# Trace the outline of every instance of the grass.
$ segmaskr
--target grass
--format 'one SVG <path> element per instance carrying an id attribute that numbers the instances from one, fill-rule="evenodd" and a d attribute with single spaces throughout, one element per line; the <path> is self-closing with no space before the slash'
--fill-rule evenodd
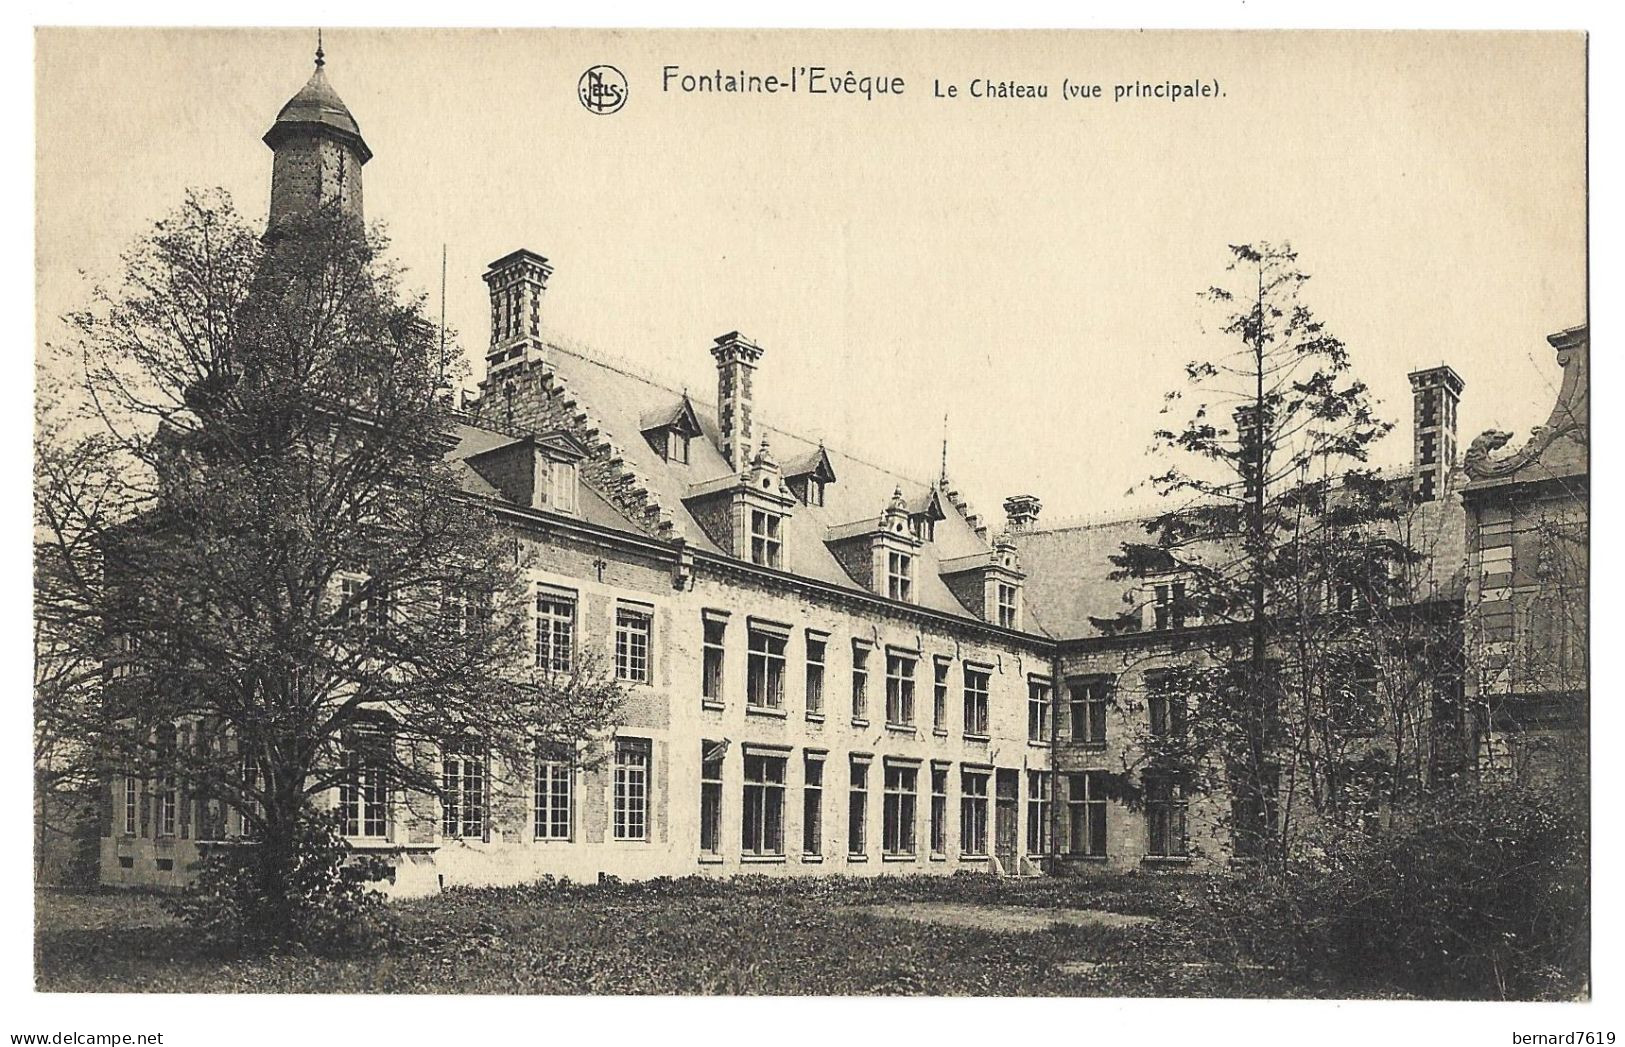
<path id="1" fill-rule="evenodd" d="M 1097 879 L 1011 881 L 982 876 L 944 878 L 667 880 L 622 884 L 454 890 L 392 906 L 396 932 L 365 952 L 340 957 L 234 956 L 212 952 L 165 912 L 159 894 L 38 892 L 35 984 L 42 991 L 727 994 L 816 995 L 886 994 L 1127 996 L 1316 996 L 1316 988 L 1254 966 L 1209 933 L 1203 880 L 1196 876 L 1131 876 Z M 965 906 L 1020 907 L 1023 927 L 1045 924 L 1026 909 L 1079 909 L 1156 916 L 1149 924 L 1069 923 L 1015 931 L 994 929 L 1004 921 L 941 923 L 883 915 L 894 903 L 941 903 L 962 914 Z"/>

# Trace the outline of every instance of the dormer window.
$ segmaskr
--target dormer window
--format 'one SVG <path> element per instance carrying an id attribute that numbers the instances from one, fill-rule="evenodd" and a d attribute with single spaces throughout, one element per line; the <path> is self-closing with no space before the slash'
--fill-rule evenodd
<path id="1" fill-rule="evenodd" d="M 685 395 L 674 404 L 665 405 L 645 414 L 640 423 L 640 429 L 652 449 L 668 462 L 678 464 L 688 464 L 690 460 L 691 440 L 703 432 L 691 403 Z"/>
<path id="2" fill-rule="evenodd" d="M 917 514 L 911 517 L 911 527 L 916 538 L 922 541 L 934 541 L 934 531 L 935 521 L 927 514 Z"/>
<path id="3" fill-rule="evenodd" d="M 549 499 L 550 507 L 558 512 L 574 514 L 577 510 L 577 494 L 578 472 L 576 462 L 554 460 L 549 463 Z"/>
<path id="4" fill-rule="evenodd" d="M 823 506 L 825 502 L 825 481 L 809 476 L 804 479 L 802 492 L 804 503 L 810 506 Z"/>
<path id="5" fill-rule="evenodd" d="M 657 430 L 651 434 L 651 443 L 655 449 L 666 461 L 677 464 L 688 464 L 690 460 L 690 435 L 673 428 Z"/>
<path id="6" fill-rule="evenodd" d="M 1155 585 L 1153 607 L 1154 629 L 1161 631 L 1181 629 L 1185 627 L 1185 586 L 1182 581 Z"/>
<path id="7" fill-rule="evenodd" d="M 894 600 L 911 602 L 913 597 L 912 576 L 912 565 L 913 557 L 905 553 L 890 551 L 887 555 L 888 596 Z"/>
<path id="8" fill-rule="evenodd" d="M 997 583 L 997 618 L 999 626 L 1013 629 L 1017 627 L 1017 587 L 1006 583 Z"/>
<path id="9" fill-rule="evenodd" d="M 782 515 L 753 508 L 750 512 L 750 535 L 751 563 L 776 568 L 781 567 L 782 551 Z"/>

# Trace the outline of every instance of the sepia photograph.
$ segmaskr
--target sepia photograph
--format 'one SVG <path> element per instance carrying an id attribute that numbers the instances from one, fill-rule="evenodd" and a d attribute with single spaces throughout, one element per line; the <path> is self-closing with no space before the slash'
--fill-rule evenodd
<path id="1" fill-rule="evenodd" d="M 422 29 L 42 27 L 33 32 L 32 983 L 34 994 L 1053 997 L 1576 1002 L 1592 999 L 1587 35 L 1583 32 Z"/>

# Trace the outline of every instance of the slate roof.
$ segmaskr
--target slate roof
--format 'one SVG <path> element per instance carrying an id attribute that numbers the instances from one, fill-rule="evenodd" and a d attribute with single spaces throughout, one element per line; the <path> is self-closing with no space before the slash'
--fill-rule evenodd
<path id="1" fill-rule="evenodd" d="M 691 442 L 689 463 L 668 462 L 641 435 L 652 419 L 659 422 L 675 417 L 686 393 L 652 378 L 569 349 L 549 345 L 543 351 L 544 366 L 590 414 L 604 436 L 620 450 L 626 464 L 675 521 L 674 533 L 696 550 L 722 554 L 684 503 L 695 487 L 733 474 L 721 453 L 715 404 L 688 395 L 704 435 Z M 783 569 L 790 573 L 855 592 L 871 592 L 852 578 L 824 543 L 831 529 L 880 516 L 898 488 L 911 508 L 930 505 L 935 484 L 902 474 L 831 448 L 823 447 L 837 479 L 826 488 L 824 506 L 794 505 L 784 525 Z M 939 561 L 987 552 L 991 545 L 968 523 L 962 501 L 944 494 L 939 500 L 946 517 L 936 523 L 934 541 L 922 543 L 915 564 L 916 605 L 935 611 L 980 622 L 982 618 L 962 605 L 938 576 Z M 761 423 L 772 405 L 757 403 L 756 421 L 778 462 L 808 462 L 820 452 L 820 442 Z M 591 523 L 645 537 L 646 532 L 583 482 L 579 516 Z M 459 426 L 459 443 L 451 456 L 460 459 L 512 440 L 514 436 L 466 421 Z M 492 498 L 490 485 L 473 476 L 469 492 Z"/>
<path id="2" fill-rule="evenodd" d="M 1110 619 L 1138 606 L 1130 592 L 1148 582 L 1137 579 L 1112 580 L 1115 565 L 1111 561 L 1125 543 L 1154 544 L 1154 537 L 1145 529 L 1148 513 L 1030 529 L 1014 536 L 1027 579 L 1025 585 L 1026 607 L 1051 635 L 1064 639 L 1084 639 L 1106 635 L 1091 619 Z M 1458 477 L 1442 498 L 1416 506 L 1409 519 L 1408 542 L 1424 559 L 1416 600 L 1459 599 L 1464 590 L 1466 525 Z"/>

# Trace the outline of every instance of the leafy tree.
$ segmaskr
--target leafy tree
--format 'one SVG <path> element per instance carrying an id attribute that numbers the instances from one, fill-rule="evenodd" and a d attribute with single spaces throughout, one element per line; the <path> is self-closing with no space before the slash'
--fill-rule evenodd
<path id="1" fill-rule="evenodd" d="M 1411 707 L 1431 692 L 1438 623 L 1418 621 L 1409 606 L 1426 556 L 1410 544 L 1416 506 L 1407 485 L 1365 467 L 1370 449 L 1391 427 L 1373 414 L 1367 387 L 1352 375 L 1348 349 L 1299 297 L 1306 280 L 1289 245 L 1231 245 L 1230 280 L 1201 296 L 1221 314 L 1214 333 L 1224 348 L 1187 366 L 1188 389 L 1167 394 L 1164 414 L 1184 413 L 1183 423 L 1155 431 L 1155 450 L 1167 463 L 1150 485 L 1173 505 L 1147 522 L 1148 541 L 1125 543 L 1115 559 L 1117 577 L 1136 581 L 1170 632 L 1198 624 L 1204 628 L 1183 641 L 1201 651 L 1179 669 L 1156 676 L 1145 702 L 1178 709 L 1178 728 L 1146 731 L 1142 769 L 1178 774 L 1186 788 L 1229 795 L 1228 826 L 1238 854 L 1285 861 L 1293 838 L 1292 811 L 1303 805 L 1339 817 L 1366 806 L 1369 791 L 1392 781 L 1391 761 L 1370 740 L 1384 726 L 1415 732 Z M 1118 628 L 1139 620 L 1137 607 L 1101 625 Z M 1410 629 L 1423 629 L 1428 639 L 1402 642 Z"/>
<path id="2" fill-rule="evenodd" d="M 47 700 L 39 719 L 89 748 L 107 770 L 157 781 L 215 825 L 240 811 L 255 842 L 259 898 L 276 925 L 295 926 L 300 895 L 285 890 L 322 799 L 366 773 L 381 774 L 390 791 L 433 798 L 442 791 L 438 754 L 449 744 L 489 754 L 492 783 L 528 768 L 535 744 L 550 744 L 593 760 L 622 693 L 599 664 L 582 660 L 569 675 L 531 668 L 520 543 L 498 526 L 491 507 L 464 496 L 448 452 L 455 443 L 439 335 L 418 298 L 403 294 L 381 237 L 332 212 L 317 212 L 262 239 L 239 218 L 223 195 L 196 194 L 126 255 L 123 282 L 70 318 L 81 394 L 43 446 L 39 614 L 72 630 L 80 656 L 89 636 L 109 669 L 93 707 Z"/>

